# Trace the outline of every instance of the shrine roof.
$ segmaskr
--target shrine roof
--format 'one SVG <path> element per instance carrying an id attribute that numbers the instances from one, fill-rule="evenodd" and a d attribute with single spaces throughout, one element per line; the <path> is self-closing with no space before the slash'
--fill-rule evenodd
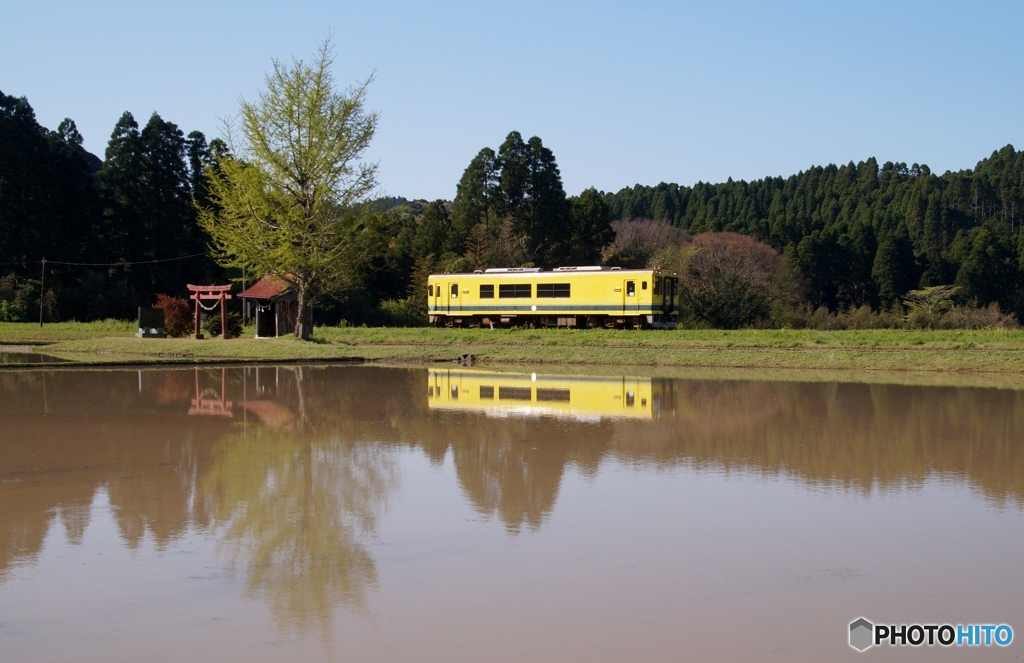
<path id="1" fill-rule="evenodd" d="M 267 299 L 272 299 L 289 293 L 294 288 L 293 284 L 276 276 L 269 275 L 264 277 L 258 282 L 249 288 L 238 294 L 238 298 Z"/>
<path id="2" fill-rule="evenodd" d="M 255 415 L 264 423 L 272 427 L 278 428 L 290 424 L 293 418 L 292 414 L 288 409 L 277 403 L 269 400 L 258 400 L 254 401 L 243 401 L 241 404 L 244 408 Z"/>

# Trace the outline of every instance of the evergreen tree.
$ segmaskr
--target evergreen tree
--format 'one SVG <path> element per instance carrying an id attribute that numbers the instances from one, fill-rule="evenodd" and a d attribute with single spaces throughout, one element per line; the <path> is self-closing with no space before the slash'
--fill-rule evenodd
<path id="1" fill-rule="evenodd" d="M 497 189 L 499 169 L 496 155 L 490 148 L 484 147 L 470 162 L 458 184 L 455 198 L 452 205 L 451 228 L 444 247 L 445 251 L 461 254 L 465 247 L 465 238 L 473 227 L 482 223 L 496 232 L 498 210 Z"/>
<path id="2" fill-rule="evenodd" d="M 964 256 L 956 276 L 955 284 L 969 300 L 975 300 L 983 306 L 996 301 L 1005 310 L 1012 310 L 1017 302 L 1019 275 L 1018 258 L 1014 249 L 1006 236 L 990 221 L 982 226 L 962 235 Z"/>
<path id="3" fill-rule="evenodd" d="M 901 223 L 895 231 L 884 232 L 879 243 L 872 271 L 872 276 L 877 287 L 880 304 L 887 308 L 900 301 L 900 297 L 912 289 L 917 280 L 914 271 L 914 259 L 912 246 L 905 225 Z"/>
<path id="4" fill-rule="evenodd" d="M 460 254 L 467 250 L 466 239 L 472 231 L 477 233 L 474 243 L 474 256 L 478 256 L 483 238 L 475 228 L 481 226 L 485 229 L 489 257 L 486 261 L 504 264 L 511 260 L 517 264 L 540 264 L 551 266 L 563 263 L 571 250 L 570 208 L 563 189 L 559 170 L 553 154 L 538 137 L 532 137 L 527 144 L 518 132 L 511 131 L 496 154 L 486 147 L 471 161 L 460 180 L 453 206 L 451 230 L 445 245 L 445 251 Z"/>
<path id="5" fill-rule="evenodd" d="M 197 179 L 190 169 L 184 134 L 177 126 L 154 113 L 141 131 L 131 113 L 125 112 L 116 125 L 107 148 L 103 166 L 97 174 L 104 206 L 101 256 L 107 261 L 139 262 L 203 253 L 207 237 L 197 225 L 192 193 Z M 215 271 L 211 262 L 198 259 L 190 263 L 181 261 L 128 265 L 112 273 L 112 278 L 122 281 L 127 292 L 123 315 L 128 314 L 136 307 L 150 304 L 155 293 L 181 294 L 189 280 L 207 281 Z M 193 136 L 193 148 L 201 144 Z"/>
<path id="6" fill-rule="evenodd" d="M 186 148 L 189 176 L 189 187 L 193 200 L 198 207 L 206 207 L 209 203 L 206 181 L 207 169 L 211 167 L 214 161 L 214 157 L 203 133 L 198 131 L 191 131 L 186 138 Z"/>
<path id="7" fill-rule="evenodd" d="M 500 147 L 497 156 L 496 165 L 499 172 L 498 179 L 497 212 L 499 217 L 515 219 L 517 232 L 523 233 L 528 230 L 528 210 L 526 206 L 530 185 L 530 151 L 518 131 L 511 131 Z"/>
<path id="8" fill-rule="evenodd" d="M 65 119 L 56 132 L 49 132 L 37 123 L 33 109 L 26 99 L 10 97 L 0 92 L 0 262 L 38 261 L 42 258 L 66 261 L 77 259 L 93 231 L 98 208 L 92 174 L 97 160 L 82 148 L 82 139 L 73 121 Z M 37 276 L 38 270 L 34 269 L 25 275 Z"/>
<path id="9" fill-rule="evenodd" d="M 436 200 L 428 205 L 418 220 L 412 245 L 413 252 L 417 260 L 428 255 L 440 256 L 445 249 L 452 225 L 448 213 L 447 207 L 443 200 Z"/>
<path id="10" fill-rule="evenodd" d="M 23 266 L 6 264 L 0 276 L 7 277 L 17 293 L 19 316 L 39 306 L 38 290 L 39 260 L 70 262 L 82 260 L 94 246 L 100 210 L 94 176 L 99 160 L 83 149 L 81 136 L 72 120 L 66 119 L 52 132 L 39 125 L 31 106 L 25 98 L 15 98 L 0 93 L 0 263 L 24 262 Z M 83 317 L 81 308 L 67 306 L 69 286 L 82 277 L 82 272 L 72 267 L 48 264 L 44 310 L 47 319 L 56 319 L 59 313 Z"/>
<path id="11" fill-rule="evenodd" d="M 522 213 L 523 218 L 520 226 L 525 228 L 525 233 L 530 239 L 529 251 L 535 262 L 549 268 L 562 265 L 570 252 L 571 232 L 569 221 L 569 209 L 557 164 L 551 150 L 543 146 L 541 139 L 535 136 L 530 138 L 528 145 L 529 154 L 528 169 L 527 203 Z"/>
<path id="12" fill-rule="evenodd" d="M 585 190 L 577 197 L 571 198 L 570 219 L 570 230 L 567 249 L 564 258 L 565 265 L 594 265 L 600 262 L 602 248 L 615 239 L 610 220 L 610 210 L 600 194 L 594 187 Z"/>
<path id="13" fill-rule="evenodd" d="M 104 164 L 97 175 L 104 207 L 103 212 L 104 225 L 101 235 L 102 253 L 96 256 L 103 261 L 132 261 L 132 252 L 139 242 L 134 240 L 135 232 L 146 224 L 143 202 L 145 195 L 145 168 L 141 138 L 138 125 L 131 113 L 126 110 L 116 123 L 105 152 Z"/>

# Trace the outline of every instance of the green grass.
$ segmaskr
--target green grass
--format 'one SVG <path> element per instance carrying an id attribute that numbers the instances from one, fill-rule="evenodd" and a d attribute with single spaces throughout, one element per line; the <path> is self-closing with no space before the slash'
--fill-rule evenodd
<path id="1" fill-rule="evenodd" d="M 114 336 L 131 336 L 138 330 L 134 322 L 118 320 L 104 320 L 84 323 L 76 322 L 47 323 L 41 327 L 36 323 L 18 323 L 0 322 L 0 345 L 52 343 L 63 340 L 77 340 L 85 338 L 100 338 Z"/>
<path id="2" fill-rule="evenodd" d="M 0 345 L 43 343 L 36 351 L 85 364 L 331 360 L 354 359 L 383 362 L 450 362 L 463 353 L 473 354 L 484 364 L 567 364 L 646 367 L 711 368 L 754 368 L 764 370 L 815 370 L 1024 374 L 1024 332 L 1003 330 L 943 331 L 866 330 L 825 332 L 814 330 L 690 330 L 668 331 L 535 329 L 527 330 L 456 329 L 316 328 L 313 343 L 292 338 L 215 340 L 169 339 L 135 339 L 131 323 L 106 321 L 94 323 L 65 323 L 43 326 L 20 323 L 0 323 Z"/>

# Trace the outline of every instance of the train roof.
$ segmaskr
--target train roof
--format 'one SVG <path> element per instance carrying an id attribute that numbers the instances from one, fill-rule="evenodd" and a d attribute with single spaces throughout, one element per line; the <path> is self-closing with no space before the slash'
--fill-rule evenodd
<path id="1" fill-rule="evenodd" d="M 606 273 L 611 272 L 634 273 L 651 273 L 657 271 L 671 271 L 664 268 L 625 269 L 617 267 L 597 266 L 582 266 L 580 267 L 560 267 L 547 271 L 540 268 L 492 268 L 470 272 L 440 273 L 431 274 L 430 277 L 443 276 L 484 276 L 488 275 L 499 276 L 535 276 L 539 275 L 550 276 L 573 273 Z"/>

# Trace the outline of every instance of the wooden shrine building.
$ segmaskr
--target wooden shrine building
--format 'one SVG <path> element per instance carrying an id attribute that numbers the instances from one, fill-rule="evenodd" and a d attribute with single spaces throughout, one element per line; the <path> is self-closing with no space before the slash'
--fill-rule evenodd
<path id="1" fill-rule="evenodd" d="M 255 307 L 256 338 L 267 338 L 293 334 L 297 323 L 298 311 L 297 295 L 293 283 L 269 274 L 255 284 L 237 295 L 244 300 L 252 301 Z"/>

